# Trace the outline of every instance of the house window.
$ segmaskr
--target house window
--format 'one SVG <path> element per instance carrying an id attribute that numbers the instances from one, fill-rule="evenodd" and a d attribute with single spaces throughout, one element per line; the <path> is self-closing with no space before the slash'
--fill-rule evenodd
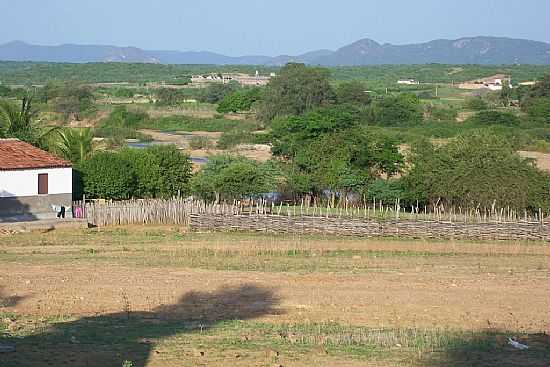
<path id="1" fill-rule="evenodd" d="M 48 194 L 48 174 L 38 174 L 38 194 L 40 195 L 44 195 Z"/>

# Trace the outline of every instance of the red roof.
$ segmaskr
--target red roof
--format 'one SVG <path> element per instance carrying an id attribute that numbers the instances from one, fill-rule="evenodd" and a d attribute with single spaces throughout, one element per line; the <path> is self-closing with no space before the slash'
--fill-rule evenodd
<path id="1" fill-rule="evenodd" d="M 28 169 L 51 168 L 58 168 L 71 167 L 71 163 L 55 156 L 49 153 L 17 139 L 0 139 L 0 170 L 17 170 Z"/>

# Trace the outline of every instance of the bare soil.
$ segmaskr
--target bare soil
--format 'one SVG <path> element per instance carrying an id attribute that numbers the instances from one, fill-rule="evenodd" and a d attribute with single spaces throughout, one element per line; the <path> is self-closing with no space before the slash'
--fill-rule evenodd
<path id="1" fill-rule="evenodd" d="M 172 306 L 186 299 L 185 315 L 196 315 L 215 312 L 200 301 L 223 293 L 221 314 L 235 312 L 238 317 L 268 324 L 332 323 L 377 328 L 447 329 L 469 331 L 503 330 L 512 333 L 531 333 L 550 332 L 550 246 L 538 243 L 492 243 L 376 240 L 228 234 L 185 234 L 174 228 L 129 227 L 120 229 L 104 230 L 57 231 L 43 234 L 12 233 L 0 238 L 0 301 L 5 300 L 0 312 L 43 320 L 62 317 L 90 320 L 101 315 L 154 314 L 160 310 L 178 313 Z M 240 344 L 210 350 L 208 339 L 175 345 L 158 343 L 159 354 L 147 350 L 146 366 L 203 365 L 226 365 L 228 358 L 235 366 L 258 365 L 318 365 L 333 366 L 422 365 L 493 365 L 489 364 L 440 364 L 393 354 L 380 360 L 376 355 L 360 359 L 317 349 L 280 355 L 269 351 L 271 347 L 248 349 Z M 272 304 L 258 312 L 265 304 L 231 297 L 231 289 L 266 290 Z M 43 361 L 44 353 L 25 346 L 24 353 L 39 365 L 52 365 Z M 69 345 L 74 365 L 88 366 L 90 355 L 80 361 L 77 345 Z M 250 261 L 264 262 L 264 269 L 249 270 Z M 201 355 L 200 348 L 207 350 L 208 356 Z M 227 264 L 232 268 L 226 270 L 219 264 Z M 537 360 L 531 366 L 544 366 Z M 51 363 L 63 361 L 45 358 Z M 214 334 L 205 338 L 221 338 Z M 97 360 L 102 358 L 99 350 Z"/>

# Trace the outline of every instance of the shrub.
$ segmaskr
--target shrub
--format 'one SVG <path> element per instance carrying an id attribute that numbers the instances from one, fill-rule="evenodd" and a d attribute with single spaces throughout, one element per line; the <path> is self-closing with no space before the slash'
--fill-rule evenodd
<path id="1" fill-rule="evenodd" d="M 250 111 L 254 103 L 260 100 L 261 96 L 261 90 L 258 88 L 248 88 L 235 91 L 225 96 L 220 102 L 216 112 L 222 113 L 246 111 Z"/>
<path id="2" fill-rule="evenodd" d="M 145 149 L 146 153 L 152 154 L 158 163 L 160 176 L 159 180 L 160 184 L 156 196 L 166 198 L 170 197 L 187 195 L 190 191 L 189 184 L 191 178 L 192 166 L 189 156 L 179 151 L 175 145 L 155 145 Z"/>
<path id="3" fill-rule="evenodd" d="M 397 96 L 387 96 L 375 102 L 371 110 L 371 118 L 376 124 L 384 126 L 403 126 L 419 124 L 422 120 L 423 114 L 419 99 L 416 95 L 409 93 L 404 93 Z"/>
<path id="4" fill-rule="evenodd" d="M 217 143 L 217 147 L 220 149 L 230 149 L 240 144 L 249 143 L 254 143 L 254 135 L 250 131 L 246 130 L 235 129 L 230 131 L 224 132 L 220 138 Z"/>
<path id="5" fill-rule="evenodd" d="M 131 164 L 120 154 L 109 152 L 98 152 L 92 156 L 89 160 L 82 162 L 77 169 L 81 174 L 84 192 L 89 198 L 122 199 L 130 199 L 136 191 L 137 179 L 135 171 Z"/>
<path id="6" fill-rule="evenodd" d="M 529 104 L 527 108 L 527 112 L 530 119 L 534 122 L 548 124 L 550 125 L 550 97 L 546 97 L 544 98 L 537 98 L 530 100 Z"/>
<path id="7" fill-rule="evenodd" d="M 211 139 L 207 137 L 203 136 L 193 136 L 190 140 L 189 145 L 191 149 L 195 150 L 208 149 L 212 148 L 213 145 Z"/>
<path id="8" fill-rule="evenodd" d="M 84 192 L 88 197 L 94 198 L 115 199 L 115 200 L 133 198 L 167 198 L 188 193 L 192 167 L 189 157 L 182 153 L 174 146 L 154 146 L 143 150 L 135 149 L 125 149 L 119 152 L 101 152 L 94 154 L 91 158 L 77 167 L 83 184 Z"/>
<path id="9" fill-rule="evenodd" d="M 480 97 L 473 97 L 466 100 L 465 107 L 468 109 L 476 111 L 480 111 L 488 109 L 488 103 Z"/>
<path id="10" fill-rule="evenodd" d="M 528 208 L 535 210 L 540 206 L 547 209 L 550 202 L 550 192 L 544 188 L 545 176 L 528 160 L 521 158 L 516 152 L 512 144 L 500 136 L 489 132 L 474 131 L 468 134 L 460 136 L 446 145 L 435 147 L 426 141 L 413 148 L 411 159 L 412 168 L 404 180 L 410 197 L 422 201 L 435 202 L 440 200 L 448 204 L 465 207 L 479 206 L 489 208 L 493 206 L 521 209 Z"/>
<path id="11" fill-rule="evenodd" d="M 242 157 L 235 157 L 227 155 L 209 157 L 209 161 L 205 167 L 198 173 L 194 177 L 192 183 L 194 193 L 204 199 L 229 200 L 253 196 L 275 190 L 277 173 L 273 166 L 269 162 L 261 163 Z"/>
<path id="12" fill-rule="evenodd" d="M 468 119 L 467 122 L 476 125 L 496 125 L 513 126 L 517 126 L 520 124 L 520 120 L 517 116 L 512 113 L 508 112 L 492 111 L 482 111 L 477 113 L 473 116 Z"/>

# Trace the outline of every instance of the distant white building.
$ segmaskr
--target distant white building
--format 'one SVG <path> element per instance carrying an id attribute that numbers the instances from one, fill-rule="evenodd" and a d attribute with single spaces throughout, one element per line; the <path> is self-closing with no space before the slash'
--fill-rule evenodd
<path id="1" fill-rule="evenodd" d="M 414 79 L 402 79 L 404 80 L 399 80 L 398 79 L 397 84 L 406 85 L 416 85 L 420 84 L 419 82 Z"/>
<path id="2" fill-rule="evenodd" d="M 70 208 L 72 204 L 72 170 L 71 163 L 56 157 L 47 152 L 16 139 L 0 139 L 0 218 L 25 215 L 48 214 L 53 214 L 52 206 L 63 206 Z"/>

